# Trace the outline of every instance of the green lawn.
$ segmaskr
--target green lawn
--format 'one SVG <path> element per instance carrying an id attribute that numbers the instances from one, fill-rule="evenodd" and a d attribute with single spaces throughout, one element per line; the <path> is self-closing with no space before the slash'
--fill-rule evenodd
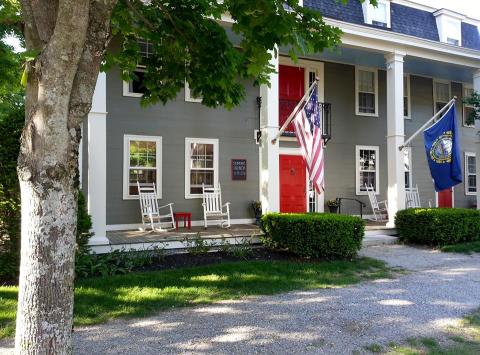
<path id="1" fill-rule="evenodd" d="M 312 262 L 269 261 L 250 261 L 234 262 L 205 266 L 153 272 L 139 272 L 103 278 L 96 278 L 80 280 L 76 283 L 75 296 L 75 325 L 87 325 L 101 323 L 116 317 L 137 317 L 150 315 L 160 310 L 206 303 L 252 295 L 268 295 L 292 290 L 322 288 L 342 287 L 369 279 L 389 277 L 390 271 L 383 262 L 367 258 L 360 258 L 352 261 Z M 13 335 L 17 292 L 17 287 L 0 287 L 0 338 Z"/>
<path id="2" fill-rule="evenodd" d="M 408 344 L 404 346 L 393 345 L 384 352 L 391 355 L 475 355 L 480 354 L 480 308 L 465 318 L 457 327 L 449 329 L 448 333 L 450 334 L 448 342 L 442 344 L 436 339 L 431 338 L 409 339 L 407 342 Z"/>
<path id="3" fill-rule="evenodd" d="M 476 252 L 480 252 L 480 241 L 476 241 L 474 242 L 462 243 L 454 245 L 450 245 L 442 247 L 440 251 L 447 252 L 452 252 L 463 253 L 468 254 Z"/>

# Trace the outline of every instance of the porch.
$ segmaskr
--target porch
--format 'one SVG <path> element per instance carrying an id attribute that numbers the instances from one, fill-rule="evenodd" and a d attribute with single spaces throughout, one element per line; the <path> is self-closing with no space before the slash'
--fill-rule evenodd
<path id="1" fill-rule="evenodd" d="M 263 234 L 262 230 L 255 224 L 236 224 L 227 229 L 219 227 L 210 227 L 206 229 L 200 226 L 194 226 L 190 229 L 186 228 L 181 228 L 164 232 L 133 230 L 108 231 L 106 236 L 108 240 L 108 245 L 97 245 L 91 246 L 94 252 L 99 253 L 105 253 L 113 250 L 130 249 L 142 250 L 155 247 L 162 248 L 170 252 L 180 252 L 185 250 L 187 241 L 193 241 L 199 237 L 209 245 L 214 246 L 220 245 L 226 243 L 233 245 L 247 242 L 254 245 L 260 243 L 260 238 Z M 396 242 L 396 238 L 392 237 L 396 234 L 396 230 L 385 226 L 385 223 L 375 222 L 366 220 L 365 238 L 363 242 L 369 245 L 376 244 L 384 244 Z"/>

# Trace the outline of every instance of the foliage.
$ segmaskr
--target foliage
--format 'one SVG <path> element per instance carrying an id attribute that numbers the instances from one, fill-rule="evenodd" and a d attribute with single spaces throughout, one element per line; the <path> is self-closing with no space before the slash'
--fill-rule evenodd
<path id="1" fill-rule="evenodd" d="M 120 50 L 106 55 L 105 69 L 118 65 L 125 80 L 133 79 L 135 66 L 140 62 L 147 67 L 144 83 L 146 91 L 142 99 L 143 104 L 172 100 L 184 86 L 184 79 L 188 82 L 193 95 L 202 98 L 205 105 L 212 107 L 223 105 L 228 108 L 238 105 L 245 96 L 244 79 L 253 79 L 255 84 L 268 83 L 269 74 L 275 70 L 269 62 L 273 55 L 278 55 L 276 47 L 288 48 L 290 56 L 295 60 L 298 56 L 321 51 L 337 46 L 340 42 L 341 30 L 326 24 L 319 13 L 298 5 L 298 0 L 227 0 L 223 1 L 209 0 L 179 0 L 171 2 L 156 1 L 122 0 L 117 4 L 112 17 L 112 29 L 120 44 Z M 154 52 L 147 58 L 141 58 L 137 38 L 143 38 L 151 43 Z M 234 21 L 230 29 L 219 21 L 228 13 Z"/>
<path id="2" fill-rule="evenodd" d="M 475 123 L 475 120 L 480 120 L 480 93 L 476 91 L 474 91 L 471 96 L 464 99 L 463 98 L 463 103 L 467 105 L 469 105 L 473 107 L 473 109 L 470 114 L 465 123 L 471 125 Z"/>
<path id="3" fill-rule="evenodd" d="M 192 255 L 199 255 L 208 253 L 210 249 L 210 245 L 205 239 L 201 237 L 200 233 L 197 233 L 194 238 L 190 238 L 187 236 L 185 237 L 183 243 L 187 252 L 188 253 Z"/>
<path id="4" fill-rule="evenodd" d="M 327 203 L 326 203 L 328 207 L 338 207 L 339 205 L 338 200 L 334 199 L 330 199 L 332 200 L 328 200 Z"/>
<path id="5" fill-rule="evenodd" d="M 223 237 L 219 245 L 218 250 L 226 254 L 231 255 L 237 258 L 247 260 L 247 258 L 253 254 L 253 251 L 251 243 L 250 238 L 242 238 L 239 240 L 235 237 L 235 244 L 231 244 Z"/>
<path id="6" fill-rule="evenodd" d="M 261 201 L 252 201 L 251 204 L 251 206 L 255 216 L 260 215 L 261 215 L 262 211 L 262 206 Z"/>
<path id="7" fill-rule="evenodd" d="M 262 217 L 262 228 L 265 234 L 262 240 L 267 247 L 279 249 L 286 249 L 298 255 L 306 257 L 351 258 L 355 256 L 360 249 L 364 233 L 364 223 L 359 217 L 330 214 L 286 214 L 270 213 Z"/>
<path id="8" fill-rule="evenodd" d="M 269 295 L 293 290 L 344 287 L 364 280 L 390 277 L 390 272 L 383 262 L 366 258 L 361 258 L 354 261 L 311 262 L 269 261 L 241 261 L 204 266 L 147 272 L 136 272 L 113 276 L 76 280 L 74 313 L 76 326 L 103 323 L 112 318 L 148 316 L 175 307 L 183 307 L 211 303 L 222 300 L 238 299 L 250 295 Z M 18 287 L 0 287 L 0 337 L 11 336 L 14 330 L 14 320 Z"/>
<path id="9" fill-rule="evenodd" d="M 397 212 L 395 219 L 396 226 L 402 240 L 409 243 L 437 246 L 442 246 L 459 243 L 480 240 L 480 211 L 471 209 L 451 208 L 437 208 L 425 209 L 419 208 L 415 209 L 411 208 Z"/>
<path id="10" fill-rule="evenodd" d="M 84 253 L 76 255 L 76 263 L 75 268 L 76 276 L 82 278 L 100 276 L 104 277 L 119 274 L 125 274 L 139 269 L 160 261 L 164 259 L 164 249 L 154 248 L 139 251 L 133 250 L 115 250 L 105 254 Z"/>
<path id="11" fill-rule="evenodd" d="M 451 252 L 468 254 L 475 253 L 480 253 L 480 240 L 477 241 L 462 243 L 451 245 L 447 245 L 442 247 L 441 250 L 443 252 Z"/>

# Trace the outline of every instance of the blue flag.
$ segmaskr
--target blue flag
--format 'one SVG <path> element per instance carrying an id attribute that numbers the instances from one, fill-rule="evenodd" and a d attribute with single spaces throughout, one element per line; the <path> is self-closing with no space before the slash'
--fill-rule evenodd
<path id="1" fill-rule="evenodd" d="M 449 188 L 462 182 L 462 176 L 460 154 L 458 134 L 456 123 L 456 114 L 455 105 L 454 103 L 440 119 L 440 120 L 424 131 L 425 146 L 427 158 L 429 164 L 431 175 L 434 181 L 436 192 L 441 191 Z"/>

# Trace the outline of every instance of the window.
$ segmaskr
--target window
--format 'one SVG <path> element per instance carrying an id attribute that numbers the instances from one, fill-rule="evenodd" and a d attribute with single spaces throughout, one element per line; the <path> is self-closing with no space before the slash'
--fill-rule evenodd
<path id="1" fill-rule="evenodd" d="M 379 159 L 379 146 L 356 146 L 356 195 L 366 195 L 366 185 L 374 187 L 376 193 L 379 194 L 378 184 L 379 186 L 379 169 L 378 165 Z"/>
<path id="2" fill-rule="evenodd" d="M 476 195 L 477 190 L 476 185 L 476 154 L 474 153 L 465 152 L 465 195 Z"/>
<path id="3" fill-rule="evenodd" d="M 202 97 L 200 96 L 198 97 L 193 95 L 190 90 L 188 82 L 185 79 L 185 101 L 190 102 L 201 103 L 202 101 Z"/>
<path id="4" fill-rule="evenodd" d="M 434 79 L 434 87 L 433 85 L 434 93 L 434 112 L 436 113 L 444 107 L 450 100 L 451 99 L 450 84 L 449 82 L 441 81 L 435 81 Z"/>
<path id="5" fill-rule="evenodd" d="M 410 77 L 407 73 L 407 75 L 404 75 L 403 86 L 404 84 L 404 109 L 403 107 L 404 113 L 404 118 L 407 119 L 411 119 L 410 112 L 411 112 L 410 93 Z"/>
<path id="6" fill-rule="evenodd" d="M 461 23 L 466 17 L 458 13 L 445 9 L 441 9 L 433 13 L 435 17 L 440 41 L 451 45 L 460 46 L 462 41 L 461 40 Z"/>
<path id="7" fill-rule="evenodd" d="M 205 184 L 205 186 L 210 187 L 218 186 L 218 139 L 186 138 L 185 143 L 185 198 L 197 198 L 202 197 L 202 185 Z"/>
<path id="8" fill-rule="evenodd" d="M 356 71 L 356 115 L 373 116 L 378 116 L 378 75 L 377 70 L 373 69 L 358 68 L 357 66 Z"/>
<path id="9" fill-rule="evenodd" d="M 162 158 L 161 150 L 162 148 L 162 137 L 158 137 L 131 135 L 124 135 L 124 167 L 123 190 L 123 199 L 130 199 L 138 197 L 137 180 L 140 184 L 151 183 L 155 183 L 158 197 L 161 198 L 162 192 L 162 178 L 161 174 Z"/>
<path id="10" fill-rule="evenodd" d="M 144 60 L 152 55 L 153 51 L 153 46 L 148 40 L 144 40 L 140 39 L 142 40 L 138 40 L 139 50 L 141 58 L 140 61 L 137 65 L 137 67 L 134 71 L 134 77 L 132 81 L 123 83 L 123 95 L 133 97 L 142 97 L 145 92 L 144 80 L 145 74 L 145 70 L 146 66 Z"/>
<path id="11" fill-rule="evenodd" d="M 404 148 L 403 152 L 404 156 L 404 164 L 405 184 L 405 188 L 411 188 L 412 186 L 412 155 L 411 148 L 407 147 L 408 148 Z"/>
<path id="12" fill-rule="evenodd" d="M 363 2 L 362 8 L 363 8 L 364 19 L 364 23 L 386 28 L 390 28 L 390 0 L 378 0 L 377 8 L 373 6 L 367 1 Z"/>
<path id="13" fill-rule="evenodd" d="M 466 104 L 463 104 L 463 125 L 466 127 L 470 127 L 474 128 L 475 124 L 474 119 L 472 119 L 475 110 L 474 106 Z M 464 97 L 462 98 L 466 99 L 472 96 L 474 92 L 473 88 L 470 86 L 465 85 L 464 88 Z"/>

